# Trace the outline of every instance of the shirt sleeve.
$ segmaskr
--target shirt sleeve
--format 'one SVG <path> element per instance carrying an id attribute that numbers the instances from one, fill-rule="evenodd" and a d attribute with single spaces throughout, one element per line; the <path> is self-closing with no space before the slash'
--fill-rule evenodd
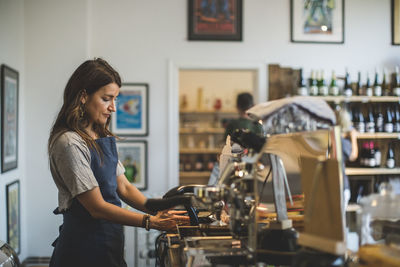
<path id="1" fill-rule="evenodd" d="M 116 177 L 117 177 L 125 173 L 125 169 L 122 163 L 118 160 L 118 162 L 116 170 Z"/>
<path id="2" fill-rule="evenodd" d="M 62 148 L 64 149 L 59 149 L 53 154 L 54 158 L 54 162 L 57 166 L 57 170 L 60 176 L 71 195 L 73 197 L 90 190 L 98 186 L 98 184 L 90 165 L 90 152 L 86 151 L 85 152 L 85 148 L 76 144 L 68 144 Z"/>

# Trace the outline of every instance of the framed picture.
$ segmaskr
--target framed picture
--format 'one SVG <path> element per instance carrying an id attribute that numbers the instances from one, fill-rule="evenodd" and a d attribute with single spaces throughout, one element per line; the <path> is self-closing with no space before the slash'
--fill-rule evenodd
<path id="1" fill-rule="evenodd" d="M 18 255 L 20 252 L 21 235 L 20 232 L 20 192 L 19 181 L 14 181 L 6 186 L 6 194 L 7 216 L 7 242 L 15 251 Z"/>
<path id="2" fill-rule="evenodd" d="M 140 190 L 147 190 L 147 142 L 143 140 L 133 141 L 121 141 L 117 142 L 117 147 L 118 155 L 119 159 L 125 168 L 125 175 L 130 182 L 134 185 Z"/>
<path id="3" fill-rule="evenodd" d="M 18 89 L 19 85 L 18 76 L 18 72 L 5 65 L 1 65 L 1 112 L 2 116 L 1 131 L 1 160 L 2 162 L 1 171 L 4 172 L 17 168 L 18 160 Z"/>
<path id="4" fill-rule="evenodd" d="M 400 45 L 400 0 L 392 0 L 392 44 L 395 45 Z"/>
<path id="5" fill-rule="evenodd" d="M 122 84 L 116 106 L 116 112 L 113 113 L 111 123 L 113 133 L 117 135 L 136 136 L 148 136 L 148 84 L 140 83 L 125 83 L 127 84 Z"/>
<path id="6" fill-rule="evenodd" d="M 207 0 L 188 0 L 188 39 L 191 40 L 220 41 L 242 41 L 242 0 L 215 0 L 211 1 Z"/>
<path id="7" fill-rule="evenodd" d="M 290 9 L 291 17 L 291 42 L 308 43 L 333 43 L 340 44 L 344 43 L 344 0 L 315 1 L 303 0 L 291 0 L 291 5 Z"/>

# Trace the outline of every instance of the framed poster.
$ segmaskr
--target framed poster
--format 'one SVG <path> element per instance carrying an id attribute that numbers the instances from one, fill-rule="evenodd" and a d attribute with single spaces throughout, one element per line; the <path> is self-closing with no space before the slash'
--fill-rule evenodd
<path id="1" fill-rule="evenodd" d="M 118 157 L 121 162 L 125 168 L 125 175 L 130 182 L 134 185 L 140 190 L 147 190 L 147 142 L 143 140 L 131 141 L 126 141 L 118 141 L 117 144 Z"/>
<path id="2" fill-rule="evenodd" d="M 14 181 L 6 186 L 6 190 L 7 220 L 7 242 L 15 251 L 18 255 L 20 252 L 21 235 L 20 232 L 20 194 L 19 181 Z"/>
<path id="3" fill-rule="evenodd" d="M 188 39 L 191 40 L 220 41 L 242 41 L 242 0 L 215 0 L 211 1 L 207 0 L 188 0 Z"/>
<path id="4" fill-rule="evenodd" d="M 5 65 L 1 65 L 1 112 L 2 116 L 1 139 L 1 160 L 2 162 L 1 171 L 4 172 L 17 168 L 18 160 L 18 90 L 19 84 L 17 71 Z"/>
<path id="5" fill-rule="evenodd" d="M 395 45 L 400 45 L 400 0 L 392 0 L 392 44 Z"/>
<path id="6" fill-rule="evenodd" d="M 308 43 L 333 43 L 340 44 L 344 43 L 344 0 L 329 0 L 325 1 L 315 0 L 291 0 L 291 5 L 290 9 L 291 17 L 291 42 Z"/>
<path id="7" fill-rule="evenodd" d="M 117 135 L 138 136 L 148 136 L 148 84 L 142 83 L 125 83 L 127 84 L 122 84 L 116 106 L 116 112 L 112 113 L 112 117 L 111 124 L 113 133 Z"/>

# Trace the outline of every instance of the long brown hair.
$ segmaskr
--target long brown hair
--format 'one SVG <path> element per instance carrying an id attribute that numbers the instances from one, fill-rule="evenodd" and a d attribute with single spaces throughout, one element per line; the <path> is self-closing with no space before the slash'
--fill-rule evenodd
<path id="1" fill-rule="evenodd" d="M 67 84 L 64 91 L 63 104 L 58 114 L 50 133 L 50 136 L 48 142 L 48 150 L 50 154 L 51 145 L 59 136 L 68 131 L 74 131 L 79 134 L 86 143 L 89 148 L 94 148 L 98 153 L 101 152 L 95 141 L 85 132 L 84 128 L 88 126 L 89 122 L 86 116 L 85 117 L 84 106 L 81 102 L 81 97 L 84 92 L 89 96 L 95 93 L 102 87 L 111 83 L 115 83 L 121 88 L 121 80 L 119 74 L 104 60 L 100 58 L 96 58 L 92 60 L 88 60 L 83 63 L 74 71 Z M 110 123 L 110 119 L 109 117 L 105 125 L 94 124 L 93 129 L 99 137 L 114 136 L 108 128 Z"/>

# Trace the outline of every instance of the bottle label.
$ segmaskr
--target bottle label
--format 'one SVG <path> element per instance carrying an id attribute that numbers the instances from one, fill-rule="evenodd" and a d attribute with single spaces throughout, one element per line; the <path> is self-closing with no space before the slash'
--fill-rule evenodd
<path id="1" fill-rule="evenodd" d="M 394 168 L 395 166 L 395 162 L 393 158 L 390 158 L 386 160 L 386 166 L 389 168 Z"/>
<path id="2" fill-rule="evenodd" d="M 386 123 L 384 126 L 384 128 L 385 132 L 390 133 L 394 132 L 393 131 L 393 124 L 391 123 Z"/>
<path id="3" fill-rule="evenodd" d="M 371 89 L 370 87 L 366 89 L 366 95 L 370 97 L 373 96 L 373 92 L 372 87 Z"/>
<path id="4" fill-rule="evenodd" d="M 339 94 L 339 88 L 338 86 L 334 86 L 330 88 L 330 94 L 334 96 L 338 96 Z"/>
<path id="5" fill-rule="evenodd" d="M 302 96 L 306 96 L 308 95 L 307 88 L 305 87 L 302 87 L 298 88 L 298 95 Z"/>
<path id="6" fill-rule="evenodd" d="M 375 133 L 375 123 L 373 122 L 367 122 L 366 125 L 366 132 L 371 133 Z"/>
<path id="7" fill-rule="evenodd" d="M 373 158 L 369 158 L 368 161 L 368 166 L 371 167 L 376 167 L 376 160 L 374 156 Z"/>
<path id="8" fill-rule="evenodd" d="M 310 89 L 310 95 L 315 96 L 319 95 L 318 94 L 318 87 L 316 86 L 311 86 Z"/>
<path id="9" fill-rule="evenodd" d="M 400 96 L 400 87 L 397 87 L 393 89 L 393 92 L 395 96 Z"/>
<path id="10" fill-rule="evenodd" d="M 328 87 L 326 86 L 321 86 L 319 89 L 319 94 L 323 96 L 327 96 L 328 94 Z"/>
<path id="11" fill-rule="evenodd" d="M 381 86 L 375 86 L 374 89 L 374 95 L 377 96 L 382 96 L 382 90 Z"/>
<path id="12" fill-rule="evenodd" d="M 376 167 L 379 167 L 381 163 L 381 153 L 378 149 L 377 151 L 376 149 L 375 154 Z"/>
<path id="13" fill-rule="evenodd" d="M 365 124 L 362 122 L 357 122 L 355 126 L 357 131 L 360 133 L 364 133 L 365 131 Z"/>
<path id="14" fill-rule="evenodd" d="M 378 117 L 376 123 L 376 131 L 379 132 L 383 132 L 383 122 L 384 124 L 383 119 L 382 117 Z"/>
<path id="15" fill-rule="evenodd" d="M 352 89 L 350 88 L 346 88 L 344 92 L 344 95 L 348 97 L 352 96 Z"/>

